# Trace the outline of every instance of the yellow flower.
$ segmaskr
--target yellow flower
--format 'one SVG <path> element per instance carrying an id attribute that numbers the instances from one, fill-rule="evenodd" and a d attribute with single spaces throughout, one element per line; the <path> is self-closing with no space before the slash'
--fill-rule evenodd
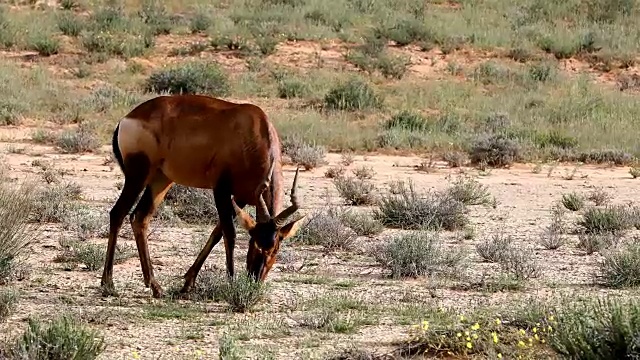
<path id="1" fill-rule="evenodd" d="M 458 337 L 462 337 L 462 333 L 459 332 L 455 335 Z"/>
<path id="2" fill-rule="evenodd" d="M 473 346 L 471 342 L 467 342 L 466 345 L 467 348 L 471 349 Z"/>
<path id="3" fill-rule="evenodd" d="M 497 317 L 495 321 L 497 325 L 500 325 L 501 324 L 501 320 L 498 318 Z"/>
<path id="4" fill-rule="evenodd" d="M 549 316 L 548 320 L 550 321 L 554 321 L 554 316 Z"/>
<path id="5" fill-rule="evenodd" d="M 521 335 L 525 335 L 526 334 L 525 330 L 521 329 L 520 328 L 519 332 Z"/>
<path id="6" fill-rule="evenodd" d="M 523 347 L 525 347 L 526 346 L 524 342 L 521 340 L 518 342 L 518 346 Z"/>
<path id="7" fill-rule="evenodd" d="M 498 359 L 501 359 L 502 358 L 502 354 L 500 353 L 498 353 L 497 356 Z"/>
<path id="8" fill-rule="evenodd" d="M 532 340 L 534 339 L 530 338 L 528 339 L 529 343 L 532 343 L 534 341 Z"/>
<path id="9" fill-rule="evenodd" d="M 461 322 L 465 320 L 465 317 L 463 315 L 459 315 L 461 316 L 459 317 Z"/>
<path id="10" fill-rule="evenodd" d="M 133 351 L 133 358 L 136 359 L 140 359 L 140 355 L 136 352 L 138 351 Z"/>
<path id="11" fill-rule="evenodd" d="M 494 343 L 498 343 L 498 337 L 496 332 L 493 332 L 491 333 L 493 340 Z"/>
<path id="12" fill-rule="evenodd" d="M 469 331 L 465 331 L 464 333 L 467 337 L 468 336 L 470 335 Z"/>
<path id="13" fill-rule="evenodd" d="M 540 340 L 538 334 L 536 334 L 535 333 L 534 338 L 539 341 Z"/>
<path id="14" fill-rule="evenodd" d="M 551 332 L 553 331 L 553 328 L 550 326 L 548 326 L 548 331 Z"/>
<path id="15" fill-rule="evenodd" d="M 422 326 L 423 330 L 426 330 L 424 331 L 428 330 L 429 327 L 429 323 L 426 321 L 422 321 Z"/>
<path id="16" fill-rule="evenodd" d="M 467 341 L 471 341 L 471 338 L 470 337 L 466 337 L 466 339 Z"/>
<path id="17" fill-rule="evenodd" d="M 478 337 L 478 335 L 474 333 L 472 336 L 473 339 L 477 339 Z"/>
<path id="18" fill-rule="evenodd" d="M 537 327 L 535 327 L 532 329 L 533 333 L 537 333 Z"/>
<path id="19" fill-rule="evenodd" d="M 544 343 L 546 342 L 545 339 L 541 339 L 541 343 L 545 344 Z"/>

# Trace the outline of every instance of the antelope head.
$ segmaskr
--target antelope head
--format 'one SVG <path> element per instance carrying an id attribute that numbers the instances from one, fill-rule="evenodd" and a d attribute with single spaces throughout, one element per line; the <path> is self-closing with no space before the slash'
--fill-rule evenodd
<path id="1" fill-rule="evenodd" d="M 235 201 L 232 202 L 237 216 L 242 227 L 246 229 L 250 235 L 250 239 L 247 257 L 247 270 L 250 276 L 259 281 L 263 281 L 275 262 L 278 250 L 282 241 L 294 235 L 297 231 L 304 216 L 297 215 L 292 221 L 288 221 L 290 217 L 297 213 L 299 205 L 296 195 L 296 188 L 299 168 L 296 169 L 290 196 L 291 202 L 291 206 L 283 210 L 278 214 L 274 216 L 270 214 L 263 196 L 265 190 L 268 188 L 273 171 L 273 162 L 267 177 L 257 192 L 258 204 L 256 207 L 256 218 L 255 220 L 247 213 L 236 205 Z"/>

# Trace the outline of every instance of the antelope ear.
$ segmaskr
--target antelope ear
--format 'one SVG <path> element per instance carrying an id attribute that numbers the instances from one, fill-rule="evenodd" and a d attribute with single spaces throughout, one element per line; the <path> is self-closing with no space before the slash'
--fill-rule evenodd
<path id="1" fill-rule="evenodd" d="M 284 240 L 296 234 L 302 224 L 302 220 L 306 218 L 306 214 L 305 216 L 300 217 L 289 223 L 280 228 L 278 231 L 281 237 L 281 240 Z"/>
<path id="2" fill-rule="evenodd" d="M 254 219 L 246 212 L 242 209 L 238 207 L 234 200 L 232 198 L 232 203 L 237 216 L 238 220 L 240 224 L 245 230 L 249 231 L 253 229 L 256 225 L 256 223 Z"/>

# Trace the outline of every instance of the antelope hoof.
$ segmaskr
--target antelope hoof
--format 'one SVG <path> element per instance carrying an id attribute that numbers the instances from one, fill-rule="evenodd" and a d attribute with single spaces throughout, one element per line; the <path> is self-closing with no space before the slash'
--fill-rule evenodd
<path id="1" fill-rule="evenodd" d="M 185 295 L 191 292 L 194 282 L 193 280 L 188 278 L 189 279 L 186 279 L 184 284 L 181 290 L 180 289 L 180 294 Z"/>
<path id="2" fill-rule="evenodd" d="M 152 290 L 153 296 L 155 298 L 161 298 L 164 296 L 163 291 L 160 285 L 156 282 L 152 282 L 150 286 Z"/>
<path id="3" fill-rule="evenodd" d="M 101 288 L 102 296 L 105 297 L 113 296 L 114 297 L 118 297 L 119 295 L 117 291 L 116 292 L 115 287 L 112 281 L 106 281 L 108 282 L 103 281 L 101 284 Z"/>

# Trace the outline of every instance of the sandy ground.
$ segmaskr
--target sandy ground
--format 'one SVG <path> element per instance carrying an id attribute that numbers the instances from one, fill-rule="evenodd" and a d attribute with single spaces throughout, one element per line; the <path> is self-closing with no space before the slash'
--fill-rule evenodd
<path id="1" fill-rule="evenodd" d="M 477 235 L 474 240 L 461 240 L 460 233 L 445 234 L 446 245 L 469 249 L 469 279 L 476 279 L 495 270 L 494 264 L 483 263 L 473 249 L 474 244 L 502 231 L 513 236 L 519 246 L 532 248 L 543 269 L 542 276 L 528 283 L 526 291 L 490 293 L 454 290 L 445 283 L 433 283 L 426 279 L 390 280 L 372 258 L 365 255 L 367 248 L 386 240 L 394 231 L 388 230 L 373 238 L 359 238 L 357 250 L 326 254 L 320 248 L 288 244 L 283 245 L 283 258 L 275 266 L 269 276 L 270 291 L 255 313 L 231 314 L 220 303 L 170 302 L 168 306 L 185 306 L 187 311 L 183 318 L 153 319 L 149 312 L 167 301 L 153 299 L 149 289 L 144 288 L 137 256 L 115 266 L 114 280 L 121 298 L 101 298 L 99 291 L 101 270 L 93 272 L 79 268 L 69 271 L 53 260 L 60 252 L 59 238 L 69 234 L 56 225 L 48 225 L 35 241 L 29 262 L 32 268 L 31 277 L 16 284 L 23 294 L 18 310 L 0 329 L 5 334 L 15 334 L 22 329 L 27 316 L 51 316 L 67 310 L 88 321 L 104 333 L 108 346 L 101 359 L 131 359 L 135 351 L 144 359 L 165 359 L 216 358 L 219 337 L 225 330 L 241 337 L 240 346 L 255 354 L 266 348 L 274 352 L 277 359 L 314 359 L 351 344 L 382 351 L 392 349 L 394 342 L 404 340 L 410 324 L 400 324 L 390 309 L 408 302 L 425 306 L 431 302 L 462 307 L 466 304 L 492 304 L 565 291 L 604 291 L 593 286 L 593 271 L 601 255 L 585 256 L 575 248 L 575 238 L 571 235 L 569 244 L 557 250 L 545 250 L 535 242 L 542 228 L 549 224 L 551 206 L 565 193 L 572 191 L 586 194 L 599 186 L 611 194 L 613 203 L 622 203 L 635 199 L 640 191 L 640 181 L 633 179 L 626 168 L 582 166 L 568 179 L 575 167 L 544 165 L 539 173 L 532 164 L 482 173 L 474 169 L 450 169 L 439 163 L 431 172 L 417 172 L 414 166 L 424 160 L 418 157 L 356 156 L 348 170 L 366 165 L 375 171 L 374 180 L 384 192 L 389 181 L 411 179 L 419 190 L 442 189 L 461 172 L 474 177 L 488 188 L 499 204 L 495 207 L 472 206 L 470 216 Z M 65 180 L 75 181 L 82 186 L 84 199 L 93 207 L 101 210 L 105 217 L 118 194 L 117 185 L 123 178 L 118 168 L 104 162 L 109 155 L 107 146 L 102 154 L 82 155 L 58 155 L 51 148 L 13 142 L 0 144 L 6 153 L 4 159 L 11 168 L 10 177 L 19 178 L 38 176 L 32 162 L 35 158 L 53 161 L 57 169 L 66 170 Z M 353 334 L 333 334 L 311 330 L 300 325 L 301 305 L 305 299 L 327 294 L 347 296 L 364 302 L 370 325 L 363 325 Z M 166 290 L 181 285 L 181 277 L 195 258 L 195 249 L 191 241 L 198 227 L 162 227 L 156 221 L 151 224 L 150 251 L 157 276 Z M 326 168 L 340 164 L 341 155 L 329 154 L 325 166 L 301 173 L 299 181 L 299 197 L 306 213 L 327 204 L 324 196 L 328 190 L 335 205 L 341 201 L 331 181 L 324 176 Z M 246 235 L 240 232 L 236 255 L 236 267 L 243 266 L 246 252 Z M 223 247 L 218 245 L 206 263 L 224 269 Z M 120 242 L 136 246 L 126 224 Z M 294 168 L 287 165 L 284 172 L 289 188 Z M 106 238 L 91 239 L 106 246 Z M 24 153 L 16 154 L 15 148 L 25 147 Z M 294 271 L 303 261 L 306 265 L 299 271 Z M 204 228 L 199 233 L 208 233 L 211 228 Z"/>

